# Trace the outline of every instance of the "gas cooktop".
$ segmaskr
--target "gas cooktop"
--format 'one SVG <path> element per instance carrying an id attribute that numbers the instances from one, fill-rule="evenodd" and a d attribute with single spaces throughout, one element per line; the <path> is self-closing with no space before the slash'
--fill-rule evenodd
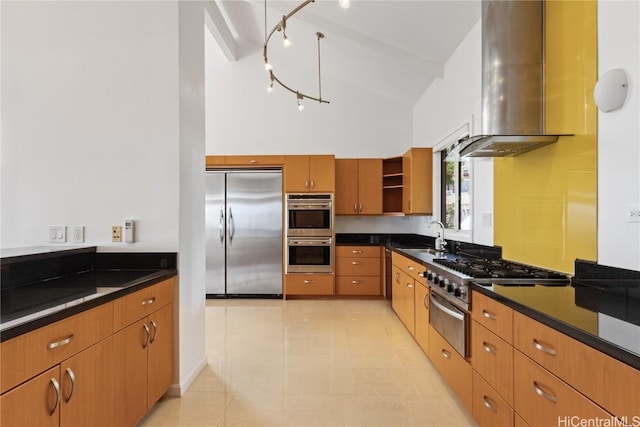
<path id="1" fill-rule="evenodd" d="M 502 259 L 467 258 L 463 257 L 454 259 L 435 259 L 432 261 L 464 276 L 468 276 L 471 280 L 477 283 L 510 283 L 515 285 L 522 284 L 552 284 L 565 285 L 569 283 L 570 279 L 568 276 L 557 272 Z"/>

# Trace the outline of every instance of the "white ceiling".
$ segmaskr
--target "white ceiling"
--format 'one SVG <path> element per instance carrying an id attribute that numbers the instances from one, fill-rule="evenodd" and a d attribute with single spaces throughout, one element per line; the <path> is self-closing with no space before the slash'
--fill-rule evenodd
<path id="1" fill-rule="evenodd" d="M 315 31 L 322 31 L 326 36 L 321 42 L 323 87 L 330 86 L 331 79 L 337 78 L 407 105 L 413 105 L 435 78 L 443 76 L 445 63 L 471 29 L 480 20 L 480 0 L 352 0 L 349 9 L 339 8 L 337 0 L 316 0 L 287 21 L 287 34 L 294 44 L 289 50 L 298 49 L 297 55 L 304 61 L 316 61 Z M 261 52 L 265 34 L 265 6 L 263 0 L 217 0 L 226 23 L 239 46 L 244 46 L 239 51 L 240 57 Z M 303 1 L 267 0 L 267 27 L 269 31 L 277 24 L 281 16 L 288 13 Z M 276 32 L 269 44 L 269 56 L 280 55 L 277 49 L 282 50 L 281 36 Z M 278 76 L 285 80 L 286 70 L 278 69 Z"/>

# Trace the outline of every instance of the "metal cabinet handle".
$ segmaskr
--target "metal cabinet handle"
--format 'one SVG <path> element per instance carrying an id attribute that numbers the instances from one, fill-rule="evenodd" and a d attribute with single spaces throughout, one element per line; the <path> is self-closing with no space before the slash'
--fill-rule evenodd
<path id="1" fill-rule="evenodd" d="M 258 160 L 253 159 L 249 161 L 251 162 L 250 163 L 254 164 L 259 162 L 258 161 Z"/>
<path id="2" fill-rule="evenodd" d="M 154 320 L 151 320 L 150 323 L 153 329 L 153 334 L 151 337 L 149 342 L 152 343 L 154 342 L 157 336 L 157 325 Z"/>
<path id="3" fill-rule="evenodd" d="M 354 207 L 353 211 L 357 213 L 357 205 L 358 204 L 354 203 Z"/>
<path id="4" fill-rule="evenodd" d="M 423 300 L 423 304 L 424 306 L 428 311 L 429 307 L 427 302 L 429 295 L 429 293 L 426 293 L 424 298 Z"/>
<path id="5" fill-rule="evenodd" d="M 535 380 L 533 384 L 534 389 L 537 394 L 547 399 L 552 402 L 557 402 L 557 397 L 552 394 L 543 390 L 538 384 Z"/>
<path id="6" fill-rule="evenodd" d="M 352 280 L 352 284 L 359 284 L 362 283 L 358 280 Z"/>
<path id="7" fill-rule="evenodd" d="M 309 189 L 309 180 L 305 180 L 305 189 Z"/>
<path id="8" fill-rule="evenodd" d="M 413 284 L 408 283 L 405 285 L 409 288 L 413 288 Z"/>
<path id="9" fill-rule="evenodd" d="M 359 211 L 362 212 L 363 210 L 363 205 L 361 202 L 359 205 Z"/>
<path id="10" fill-rule="evenodd" d="M 220 245 L 223 245 L 224 239 L 224 212 L 222 208 L 220 208 L 219 215 L 219 239 Z"/>
<path id="11" fill-rule="evenodd" d="M 497 318 L 497 316 L 496 315 L 489 312 L 483 309 L 482 311 L 482 315 L 486 318 L 487 318 L 491 320 L 496 320 Z"/>
<path id="12" fill-rule="evenodd" d="M 145 342 L 143 343 L 142 348 L 145 349 L 149 343 L 150 337 L 150 332 L 149 327 L 145 324 L 143 324 L 143 329 L 145 330 L 146 336 Z"/>
<path id="13" fill-rule="evenodd" d="M 156 297 L 152 297 L 152 298 L 145 300 L 144 299 L 141 303 L 142 306 L 150 305 L 156 302 Z"/>
<path id="14" fill-rule="evenodd" d="M 352 265 L 362 265 L 362 263 L 357 261 L 352 261 Z"/>
<path id="15" fill-rule="evenodd" d="M 485 342 L 483 342 L 483 349 L 487 352 L 496 355 L 497 353 L 497 349 L 489 344 Z"/>
<path id="16" fill-rule="evenodd" d="M 451 353 L 450 353 L 447 351 L 443 349 L 441 351 L 443 357 L 447 359 L 451 359 Z"/>
<path id="17" fill-rule="evenodd" d="M 75 389 L 76 378 L 74 372 L 70 369 L 72 368 L 68 368 L 64 371 L 69 378 L 71 383 L 71 390 L 68 397 L 65 398 L 65 403 L 68 403 L 71 399 L 74 393 Z"/>
<path id="18" fill-rule="evenodd" d="M 496 408 L 495 404 L 491 403 L 489 398 L 486 395 L 482 397 L 483 403 L 486 407 L 494 412 L 497 412 L 497 406 Z"/>
<path id="19" fill-rule="evenodd" d="M 307 284 L 312 284 L 316 282 L 313 280 L 304 280 L 304 282 L 302 283 Z"/>
<path id="20" fill-rule="evenodd" d="M 364 252 L 361 250 L 352 250 L 352 254 L 361 254 Z"/>
<path id="21" fill-rule="evenodd" d="M 408 266 L 408 270 L 411 271 L 415 270 L 414 269 L 412 266 Z"/>
<path id="22" fill-rule="evenodd" d="M 58 382 L 55 378 L 50 378 L 50 382 L 53 386 L 56 393 L 56 400 L 53 408 L 50 410 L 49 415 L 52 416 L 56 411 L 60 403 L 61 396 L 61 392 L 59 383 Z"/>
<path id="23" fill-rule="evenodd" d="M 312 179 L 310 182 L 311 182 L 311 189 L 314 189 L 315 185 L 315 180 Z"/>
<path id="24" fill-rule="evenodd" d="M 396 274 L 396 282 L 399 283 L 400 283 L 399 277 L 400 279 L 400 274 L 398 271 Z"/>
<path id="25" fill-rule="evenodd" d="M 74 338 L 74 334 L 72 334 L 67 337 L 66 338 L 59 341 L 51 342 L 47 344 L 47 349 L 52 349 L 66 345 L 70 343 L 71 343 Z"/>
<path id="26" fill-rule="evenodd" d="M 547 347 L 543 345 L 534 338 L 533 341 L 533 346 L 538 350 L 551 355 L 554 356 L 557 354 L 556 350 L 550 347 Z"/>

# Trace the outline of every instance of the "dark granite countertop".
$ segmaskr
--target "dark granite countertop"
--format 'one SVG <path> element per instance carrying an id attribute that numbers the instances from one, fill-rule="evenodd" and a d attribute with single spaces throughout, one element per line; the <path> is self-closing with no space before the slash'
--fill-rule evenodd
<path id="1" fill-rule="evenodd" d="M 341 246 L 350 245 L 365 246 L 370 245 L 396 247 L 416 248 L 434 247 L 434 238 L 430 236 L 425 236 L 416 234 L 388 233 L 374 233 L 370 234 L 358 233 L 336 233 L 336 245 Z"/>

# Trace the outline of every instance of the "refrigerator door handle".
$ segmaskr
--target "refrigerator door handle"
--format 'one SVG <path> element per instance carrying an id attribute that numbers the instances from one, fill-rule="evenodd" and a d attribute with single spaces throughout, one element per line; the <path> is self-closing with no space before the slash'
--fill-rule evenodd
<path id="1" fill-rule="evenodd" d="M 230 206 L 229 208 L 229 219 L 228 223 L 229 231 L 229 245 L 228 243 L 229 248 L 231 248 L 233 240 L 234 234 L 234 227 L 233 214 Z"/>
<path id="2" fill-rule="evenodd" d="M 223 246 L 224 238 L 224 212 L 222 208 L 220 208 L 219 215 L 219 241 L 221 246 Z"/>

